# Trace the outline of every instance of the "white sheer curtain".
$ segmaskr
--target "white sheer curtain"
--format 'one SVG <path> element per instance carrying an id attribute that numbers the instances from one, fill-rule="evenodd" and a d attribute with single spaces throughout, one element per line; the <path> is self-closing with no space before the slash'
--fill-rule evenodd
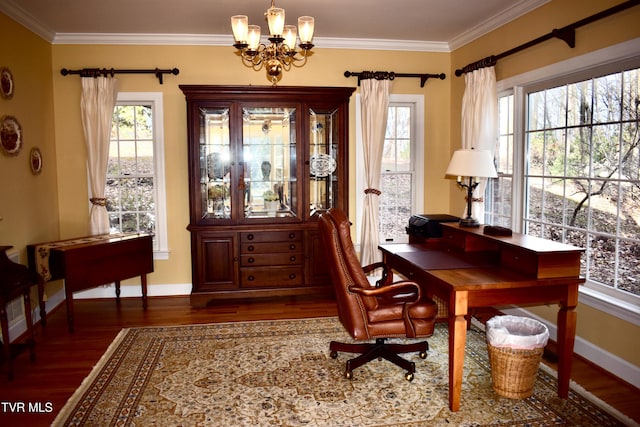
<path id="1" fill-rule="evenodd" d="M 364 168 L 366 186 L 364 198 L 361 237 L 362 235 L 360 260 L 362 265 L 367 265 L 381 260 L 381 255 L 378 249 L 379 237 L 379 221 L 378 217 L 380 189 L 379 191 L 382 155 L 387 121 L 389 96 L 391 82 L 387 80 L 366 79 L 361 82 L 361 93 L 362 129 Z"/>
<path id="2" fill-rule="evenodd" d="M 114 108 L 117 98 L 117 80 L 111 77 L 82 77 L 81 113 L 87 153 L 87 162 L 89 178 L 91 208 L 90 213 L 90 231 L 92 235 L 109 233 L 109 223 L 104 194 L 107 167 L 109 152 L 109 145 L 111 126 Z"/>
<path id="3" fill-rule="evenodd" d="M 495 154 L 495 148 L 497 144 L 498 120 L 498 106 L 496 84 L 495 70 L 493 66 L 479 69 L 465 74 L 465 82 L 466 86 L 462 102 L 461 130 L 462 138 L 462 148 L 472 148 L 488 150 Z M 482 223 L 484 216 L 484 201 L 482 196 L 486 188 L 487 180 L 482 178 L 474 193 L 473 216 Z"/>

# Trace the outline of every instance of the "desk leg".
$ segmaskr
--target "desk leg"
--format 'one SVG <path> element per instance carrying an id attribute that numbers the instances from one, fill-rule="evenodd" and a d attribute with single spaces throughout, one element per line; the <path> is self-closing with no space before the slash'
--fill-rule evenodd
<path id="1" fill-rule="evenodd" d="M 562 398 L 567 398 L 568 396 L 574 345 L 575 339 L 577 315 L 575 308 L 577 304 L 578 292 L 577 285 L 570 287 L 568 291 L 568 303 L 560 303 L 560 308 L 557 316 L 558 334 L 557 338 L 558 352 L 558 396 Z"/>
<path id="2" fill-rule="evenodd" d="M 73 297 L 73 292 L 69 291 L 66 282 L 65 285 L 66 305 L 67 315 L 68 331 L 72 334 L 74 331 L 74 320 Z"/>
<path id="3" fill-rule="evenodd" d="M 44 290 L 45 282 L 43 277 L 39 275 L 38 276 L 37 289 L 38 293 L 38 297 L 40 317 L 40 322 L 43 327 L 47 326 L 46 325 L 46 304 L 44 300 Z"/>
<path id="4" fill-rule="evenodd" d="M 118 305 L 120 303 L 121 285 L 120 281 L 118 280 L 115 281 L 115 285 L 116 301 Z"/>
<path id="5" fill-rule="evenodd" d="M 466 341 L 468 305 L 468 292 L 453 292 L 449 304 L 449 400 L 450 410 L 455 412 L 460 409 L 461 394 L 463 374 L 465 345 Z"/>
<path id="6" fill-rule="evenodd" d="M 146 310 L 147 308 L 147 279 L 146 274 L 142 274 L 141 277 L 141 285 L 142 295 L 143 309 Z"/>

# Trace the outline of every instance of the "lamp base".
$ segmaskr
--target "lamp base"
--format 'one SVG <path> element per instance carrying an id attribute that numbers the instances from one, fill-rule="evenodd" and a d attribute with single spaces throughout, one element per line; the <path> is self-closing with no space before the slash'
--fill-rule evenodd
<path id="1" fill-rule="evenodd" d="M 459 224 L 460 227 L 478 227 L 481 225 L 475 218 L 467 217 L 469 218 L 460 219 Z"/>

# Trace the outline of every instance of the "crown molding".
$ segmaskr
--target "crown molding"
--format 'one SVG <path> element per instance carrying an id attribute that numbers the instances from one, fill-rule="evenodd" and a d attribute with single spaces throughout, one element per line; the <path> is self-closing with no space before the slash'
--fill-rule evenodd
<path id="1" fill-rule="evenodd" d="M 316 47 L 321 48 L 347 49 L 370 50 L 414 51 L 427 52 L 450 52 L 449 43 L 445 42 L 439 42 L 412 40 L 398 40 L 376 39 L 352 39 L 326 38 L 314 38 L 314 43 Z"/>
<path id="2" fill-rule="evenodd" d="M 115 34 L 93 33 L 60 33 L 55 35 L 52 44 L 95 44 L 118 45 L 196 45 L 219 46 L 232 46 L 234 42 L 232 35 L 177 34 Z M 445 42 L 432 42 L 405 40 L 359 39 L 345 39 L 316 37 L 314 41 L 316 48 L 376 50 L 439 52 L 450 52 L 449 45 Z"/>
<path id="3" fill-rule="evenodd" d="M 508 23 L 536 9 L 545 4 L 549 3 L 552 0 L 522 0 L 503 12 L 456 36 L 448 42 L 451 50 L 455 50 Z"/>
<path id="4" fill-rule="evenodd" d="M 232 35 L 185 34 L 153 34 L 131 33 L 57 33 L 52 41 L 52 44 L 94 44 L 117 45 L 198 45 L 221 46 L 232 46 L 234 42 Z"/>

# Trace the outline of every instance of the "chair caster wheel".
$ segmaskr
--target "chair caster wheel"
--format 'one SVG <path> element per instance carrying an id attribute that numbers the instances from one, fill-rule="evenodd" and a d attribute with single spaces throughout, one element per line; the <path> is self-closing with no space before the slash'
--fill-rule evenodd
<path id="1" fill-rule="evenodd" d="M 352 379 L 352 372 L 350 371 L 345 371 L 344 376 L 347 379 Z"/>
<path id="2" fill-rule="evenodd" d="M 410 372 L 407 372 L 405 375 L 405 379 L 410 382 L 414 379 L 414 374 Z"/>
<path id="3" fill-rule="evenodd" d="M 332 359 L 336 359 L 338 356 L 338 352 L 336 351 L 332 351 L 330 352 L 330 356 Z"/>
<path id="4" fill-rule="evenodd" d="M 421 352 L 420 351 L 419 356 L 421 359 L 426 359 L 427 357 L 427 352 Z"/>

